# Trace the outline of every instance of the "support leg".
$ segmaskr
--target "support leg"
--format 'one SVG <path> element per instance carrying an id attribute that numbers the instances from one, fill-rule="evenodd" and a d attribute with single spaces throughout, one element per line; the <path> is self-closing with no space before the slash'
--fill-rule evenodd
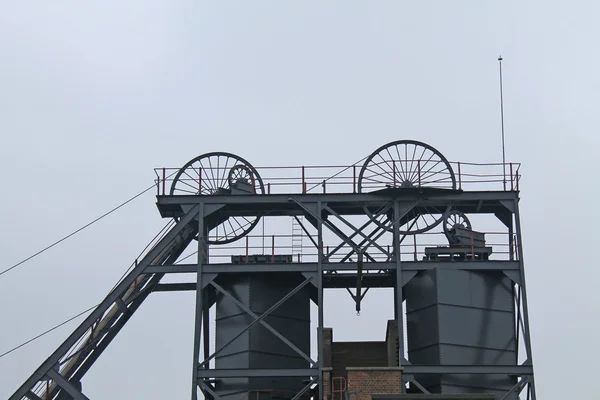
<path id="1" fill-rule="evenodd" d="M 403 318 L 402 303 L 403 299 L 402 292 L 403 286 L 400 251 L 400 224 L 398 216 L 400 215 L 401 211 L 400 205 L 398 201 L 394 201 L 394 212 L 395 218 L 393 226 L 393 235 L 394 257 L 396 265 L 396 282 L 395 299 L 396 320 L 398 331 L 398 366 L 402 367 L 403 363 L 404 347 L 404 335 Z M 403 384 L 401 387 L 402 394 L 406 390 Z"/>
<path id="2" fill-rule="evenodd" d="M 317 327 L 318 375 L 319 399 L 323 399 L 323 394 L 324 390 L 323 385 L 323 327 L 324 323 L 323 308 L 324 308 L 323 301 L 323 265 L 322 265 L 324 256 L 323 253 L 323 237 L 322 220 L 318 219 L 317 227 L 318 235 L 318 262 L 317 279 L 318 301 L 318 329 Z M 320 212 L 322 206 L 321 202 L 318 201 L 317 208 Z"/>
<path id="3" fill-rule="evenodd" d="M 521 285 L 520 284 L 522 303 L 522 309 L 524 328 L 523 336 L 525 343 L 528 364 L 532 365 L 533 361 L 531 349 L 530 331 L 529 320 L 528 306 L 526 289 L 524 269 L 522 238 L 522 233 L 520 221 L 520 217 L 518 204 L 518 200 L 515 200 L 514 203 L 516 228 L 517 232 L 517 249 L 519 261 Z M 536 400 L 536 396 L 533 375 L 529 382 L 529 386 L 532 400 Z"/>
<path id="4" fill-rule="evenodd" d="M 200 354 L 200 344 L 202 332 L 202 324 L 204 304 L 203 268 L 203 264 L 206 262 L 205 258 L 206 250 L 206 233 L 204 225 L 204 205 L 200 204 L 199 208 L 198 223 L 198 255 L 197 260 L 198 264 L 197 275 L 196 300 L 195 319 L 193 360 L 192 383 L 192 387 L 191 400 L 198 400 L 198 369 Z M 205 394 L 204 388 L 202 391 Z"/>

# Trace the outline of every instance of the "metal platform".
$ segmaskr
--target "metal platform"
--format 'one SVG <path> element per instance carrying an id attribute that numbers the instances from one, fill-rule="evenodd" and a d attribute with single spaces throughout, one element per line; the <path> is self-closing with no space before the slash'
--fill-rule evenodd
<path id="1" fill-rule="evenodd" d="M 492 247 L 464 246 L 441 246 L 437 247 L 425 247 L 425 255 L 422 260 L 431 261 L 487 261 L 492 253 Z"/>

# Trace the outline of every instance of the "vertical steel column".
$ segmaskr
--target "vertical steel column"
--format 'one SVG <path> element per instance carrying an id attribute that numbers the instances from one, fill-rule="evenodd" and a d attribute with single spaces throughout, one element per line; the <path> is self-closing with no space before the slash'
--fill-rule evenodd
<path id="1" fill-rule="evenodd" d="M 523 320 L 525 328 L 523 337 L 524 336 L 527 358 L 527 362 L 533 366 L 533 361 L 531 347 L 529 317 L 525 278 L 522 239 L 522 234 L 520 220 L 519 205 L 518 207 L 519 200 L 515 198 L 514 204 L 517 239 L 517 249 L 519 261 L 520 282 L 521 296 L 523 304 L 522 303 Z M 529 381 L 531 396 L 531 400 L 536 400 L 535 385 L 533 375 Z"/>
<path id="2" fill-rule="evenodd" d="M 206 261 L 206 239 L 204 223 L 204 203 L 199 203 L 198 226 L 198 246 L 197 261 L 198 265 L 197 274 L 196 300 L 195 319 L 193 359 L 193 378 L 191 400 L 198 400 L 198 371 L 200 352 L 202 329 L 204 301 L 203 278 L 203 265 Z"/>
<path id="3" fill-rule="evenodd" d="M 508 237 L 509 245 L 509 258 L 512 262 L 513 261 L 515 257 L 514 258 L 515 253 L 514 248 L 514 229 L 513 216 L 511 213 L 511 215 L 508 226 L 509 234 L 509 239 Z"/>
<path id="4" fill-rule="evenodd" d="M 323 385 L 323 331 L 324 319 L 323 314 L 324 310 L 323 303 L 323 260 L 324 256 L 323 251 L 323 235 L 322 222 L 321 218 L 317 218 L 318 248 L 318 264 L 316 281 L 317 279 L 318 301 L 318 317 L 317 348 L 318 354 L 317 358 L 318 362 L 318 372 L 319 400 L 323 399 L 324 390 Z M 317 201 L 317 212 L 320 217 L 322 210 L 322 205 L 321 201 Z"/>
<path id="5" fill-rule="evenodd" d="M 399 349 L 398 350 L 398 366 L 402 367 L 403 362 L 404 344 L 404 335 L 402 303 L 403 298 L 402 294 L 403 285 L 401 264 L 400 241 L 400 222 L 399 217 L 401 213 L 400 208 L 400 204 L 398 200 L 394 200 L 394 214 L 393 235 L 394 257 L 396 265 L 396 283 L 395 298 L 396 320 L 397 324 Z M 405 394 L 405 385 L 401 384 L 401 392 Z"/>

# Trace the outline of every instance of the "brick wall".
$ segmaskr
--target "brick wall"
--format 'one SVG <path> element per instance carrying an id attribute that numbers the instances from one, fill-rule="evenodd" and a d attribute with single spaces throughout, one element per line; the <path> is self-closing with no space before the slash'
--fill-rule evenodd
<path id="1" fill-rule="evenodd" d="M 385 342 L 332 342 L 331 355 L 333 372 L 333 376 L 346 376 L 345 370 L 349 367 L 384 367 L 388 366 L 387 347 Z"/>
<path id="2" fill-rule="evenodd" d="M 371 400 L 371 394 L 397 394 L 401 393 L 402 380 L 401 377 L 401 369 L 397 367 L 370 367 L 357 368 L 347 367 L 347 380 L 349 400 Z M 359 392 L 357 396 L 353 395 L 352 392 Z"/>
<path id="3" fill-rule="evenodd" d="M 323 391 L 323 395 L 325 399 L 329 399 L 331 395 L 331 369 L 329 368 L 323 368 L 323 375 L 322 379 Z"/>

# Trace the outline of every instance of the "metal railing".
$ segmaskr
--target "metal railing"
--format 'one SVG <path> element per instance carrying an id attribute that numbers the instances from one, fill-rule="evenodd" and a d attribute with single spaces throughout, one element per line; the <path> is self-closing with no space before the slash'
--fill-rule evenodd
<path id="1" fill-rule="evenodd" d="M 302 245 L 301 250 L 294 254 L 293 250 L 299 248 L 292 243 L 293 235 L 279 234 L 270 235 L 248 235 L 238 241 L 227 244 L 210 246 L 208 261 L 212 264 L 227 263 L 246 263 L 259 262 L 270 263 L 293 262 L 318 262 L 319 250 L 312 244 Z M 445 235 L 440 232 L 427 232 L 404 236 L 400 246 L 401 261 L 421 261 L 426 259 L 426 249 L 437 248 L 448 248 L 457 253 L 463 252 L 468 253 L 470 258 L 474 259 L 475 250 L 482 247 L 476 244 L 472 236 L 471 243 L 459 245 L 449 244 Z M 489 260 L 508 261 L 518 261 L 517 236 L 506 232 L 476 232 L 485 234 L 485 247 L 493 249 Z M 352 247 L 338 239 L 332 240 L 324 239 L 322 253 L 326 262 L 352 262 L 357 260 L 357 255 L 353 251 Z M 370 245 L 364 253 L 363 262 L 387 262 L 392 260 L 393 248 L 391 244 L 384 244 L 379 240 L 378 247 Z M 214 238 L 209 236 L 206 240 Z"/>
<path id="2" fill-rule="evenodd" d="M 263 181 L 263 188 L 256 181 L 254 186 L 258 194 L 324 193 L 359 193 L 360 164 L 347 166 L 268 166 L 255 168 Z M 520 163 L 481 163 L 451 162 L 454 173 L 455 187 L 460 190 L 490 190 L 519 191 L 520 175 Z M 199 194 L 207 181 L 216 177 L 223 178 L 218 180 L 224 183 L 228 171 L 214 167 L 194 170 L 195 174 L 183 174 L 177 179 L 188 191 L 174 194 Z M 171 187 L 180 168 L 155 168 L 157 195 L 171 195 Z M 393 173 L 386 173 L 387 184 L 392 187 L 401 185 L 400 173 L 393 167 Z M 426 187 L 429 183 L 421 182 L 421 174 L 426 174 L 419 169 L 414 178 L 414 185 Z M 440 176 L 439 181 L 444 181 L 447 188 L 451 187 L 449 172 L 439 172 Z M 370 184 L 364 187 L 362 191 L 367 192 L 373 190 Z M 414 160 L 418 164 L 421 160 Z"/>

